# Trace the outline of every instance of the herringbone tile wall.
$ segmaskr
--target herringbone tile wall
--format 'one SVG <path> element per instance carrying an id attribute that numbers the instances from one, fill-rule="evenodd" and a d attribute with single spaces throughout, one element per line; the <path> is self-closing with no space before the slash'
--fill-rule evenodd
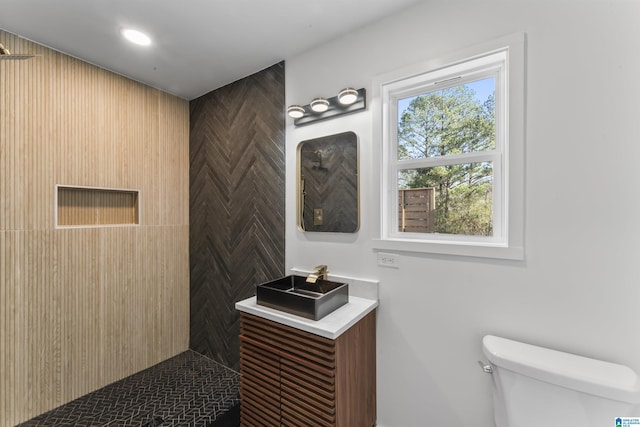
<path id="1" fill-rule="evenodd" d="M 284 275 L 285 198 L 284 61 L 269 68 L 205 95 L 190 102 L 190 295 L 191 301 L 190 348 L 227 366 L 239 369 L 239 316 L 234 307 L 235 302 L 254 295 L 255 284 Z"/>

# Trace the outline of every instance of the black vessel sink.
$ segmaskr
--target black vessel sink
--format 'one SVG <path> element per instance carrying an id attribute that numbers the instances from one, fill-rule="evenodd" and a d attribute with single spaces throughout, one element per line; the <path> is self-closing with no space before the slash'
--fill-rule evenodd
<path id="1" fill-rule="evenodd" d="M 319 320 L 348 302 L 348 284 L 319 279 L 314 283 L 308 283 L 305 276 L 290 275 L 258 285 L 256 289 L 257 304 L 314 320 Z"/>

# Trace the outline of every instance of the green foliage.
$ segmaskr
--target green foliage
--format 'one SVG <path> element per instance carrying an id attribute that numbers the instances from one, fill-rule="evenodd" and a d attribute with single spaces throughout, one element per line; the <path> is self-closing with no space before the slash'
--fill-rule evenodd
<path id="1" fill-rule="evenodd" d="M 491 150 L 495 148 L 494 96 L 490 96 L 484 104 L 475 99 L 473 90 L 463 84 L 416 97 L 401 115 L 398 126 L 398 160 L 428 158 Z M 492 164 L 488 162 L 475 162 L 400 171 L 399 176 L 399 188 L 415 188 L 434 187 L 436 191 L 436 232 L 441 233 L 473 235 L 492 235 Z"/>
<path id="2" fill-rule="evenodd" d="M 492 235 L 492 212 L 491 207 L 492 189 L 490 183 L 483 183 L 475 187 L 463 185 L 457 187 L 451 190 L 449 194 L 449 208 L 446 212 L 440 209 L 436 210 L 436 230 L 441 233 L 473 235 L 488 236 Z"/>

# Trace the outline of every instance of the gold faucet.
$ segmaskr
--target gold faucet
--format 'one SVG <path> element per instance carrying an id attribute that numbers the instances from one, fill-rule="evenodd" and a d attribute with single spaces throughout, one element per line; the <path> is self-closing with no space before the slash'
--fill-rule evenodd
<path id="1" fill-rule="evenodd" d="M 308 276 L 306 280 L 306 282 L 311 283 L 316 283 L 317 279 L 323 280 L 327 280 L 328 274 L 328 269 L 327 265 L 320 265 L 315 267 L 315 271 Z"/>

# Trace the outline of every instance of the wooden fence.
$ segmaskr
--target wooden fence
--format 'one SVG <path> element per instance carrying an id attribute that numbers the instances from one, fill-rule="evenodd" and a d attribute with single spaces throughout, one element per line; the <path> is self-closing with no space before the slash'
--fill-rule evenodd
<path id="1" fill-rule="evenodd" d="M 435 190 L 432 186 L 428 188 L 423 188 L 399 190 L 398 202 L 399 208 L 398 216 L 399 232 L 416 232 L 431 233 L 435 231 Z"/>

